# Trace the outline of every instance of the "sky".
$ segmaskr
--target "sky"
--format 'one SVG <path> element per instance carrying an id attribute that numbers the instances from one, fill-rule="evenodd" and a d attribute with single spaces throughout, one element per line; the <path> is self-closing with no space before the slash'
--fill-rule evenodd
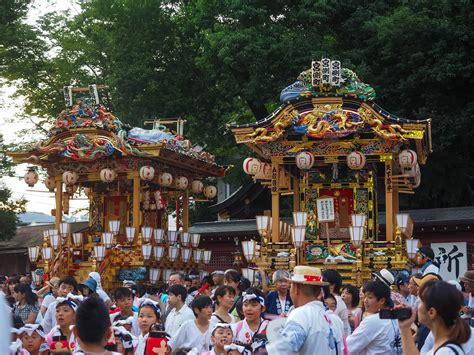
<path id="1" fill-rule="evenodd" d="M 22 98 L 13 98 L 12 96 L 15 92 L 15 83 L 7 83 L 0 84 L 0 130 L 4 136 L 5 143 L 9 143 L 17 141 L 20 137 L 29 141 L 39 140 L 40 136 L 33 135 L 26 137 L 22 136 L 20 131 L 24 129 L 30 129 L 34 128 L 33 123 L 23 120 L 20 121 L 18 117 L 22 110 Z M 42 181 L 40 181 L 32 188 L 28 187 L 23 180 L 28 164 L 21 164 L 16 167 L 15 172 L 16 177 L 5 177 L 1 180 L 12 190 L 12 194 L 14 198 L 24 197 L 28 200 L 27 211 L 34 212 L 41 212 L 46 214 L 50 214 L 51 210 L 55 208 L 54 195 L 47 190 Z M 58 11 L 68 10 L 78 14 L 80 8 L 76 1 L 62 0 L 34 0 L 30 8 L 26 22 L 30 24 L 34 24 L 38 20 L 40 16 L 53 11 Z M 87 206 L 87 202 L 85 196 L 81 196 L 77 199 L 70 200 L 70 211 L 73 212 Z"/>

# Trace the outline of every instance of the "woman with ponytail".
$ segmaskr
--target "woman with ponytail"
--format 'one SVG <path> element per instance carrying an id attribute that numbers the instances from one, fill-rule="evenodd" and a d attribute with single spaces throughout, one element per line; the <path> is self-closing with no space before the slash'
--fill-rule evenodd
<path id="1" fill-rule="evenodd" d="M 418 318 L 420 322 L 431 330 L 434 338 L 434 343 L 431 349 L 427 353 L 427 355 L 460 355 L 469 353 L 464 348 L 463 344 L 469 341 L 471 334 L 471 329 L 466 322 L 461 319 L 459 315 L 463 302 L 463 295 L 457 290 L 455 286 L 443 281 L 428 281 L 420 287 L 419 292 L 420 302 L 418 308 Z M 415 318 L 414 309 L 412 309 L 413 314 L 410 319 L 399 321 L 404 353 L 409 355 L 420 354 L 413 339 L 410 327 Z"/>

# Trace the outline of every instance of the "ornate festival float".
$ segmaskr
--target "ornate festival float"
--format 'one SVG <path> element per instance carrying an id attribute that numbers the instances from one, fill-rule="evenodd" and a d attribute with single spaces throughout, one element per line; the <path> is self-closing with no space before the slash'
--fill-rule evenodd
<path id="1" fill-rule="evenodd" d="M 225 168 L 216 164 L 214 157 L 199 147 L 193 147 L 190 141 L 183 138 L 183 119 L 154 122 L 154 128 L 150 130 L 129 126 L 118 119 L 100 102 L 99 91 L 105 88 L 92 85 L 85 88 L 66 86 L 64 90 L 66 109 L 60 113 L 49 133 L 48 139 L 38 142 L 31 150 L 8 153 L 15 163 L 31 163 L 24 179 L 30 187 L 39 181 L 39 169 L 45 173 L 44 185 L 55 195 L 56 207 L 53 211 L 56 228 L 45 232 L 43 245 L 29 248 L 29 260 L 44 272 L 44 278 L 71 274 L 84 281 L 90 271 L 100 271 L 105 289 L 115 287 L 125 279 L 142 280 L 155 284 L 161 279 L 165 280 L 173 270 L 188 271 L 192 268 L 200 269 L 210 260 L 211 252 L 199 248 L 200 235 L 188 233 L 190 197 L 199 200 L 214 199 L 218 189 L 212 184 L 213 178 L 225 176 Z M 89 227 L 81 233 L 70 234 L 70 225 L 63 221 L 63 216 L 69 213 L 69 203 L 82 190 L 89 199 Z M 171 131 L 162 124 L 177 122 L 177 131 Z M 73 101 L 73 95 L 82 96 Z"/>
<path id="2" fill-rule="evenodd" d="M 290 270 L 297 264 L 316 264 L 323 268 L 337 268 L 345 278 L 359 284 L 371 277 L 371 272 L 384 267 L 394 269 L 406 267 L 407 257 L 413 257 L 419 240 L 411 238 L 413 226 L 410 216 L 399 212 L 399 193 L 412 194 L 421 181 L 420 165 L 424 165 L 431 150 L 431 120 L 408 120 L 389 113 L 374 102 L 375 92 L 372 87 L 362 82 L 353 71 L 342 67 L 340 61 L 325 58 L 320 61 L 313 61 L 311 68 L 301 73 L 296 82 L 284 89 L 280 96 L 281 106 L 267 117 L 255 123 L 228 126 L 239 144 L 245 144 L 255 154 L 243 162 L 245 172 L 270 189 L 272 196 L 271 215 L 256 216 L 257 228 L 261 237 L 259 242 L 252 240 L 242 242 L 243 253 L 248 261 L 269 269 L 285 268 Z M 293 195 L 293 223 L 288 223 L 280 215 L 282 196 Z M 378 202 L 385 197 L 385 236 L 379 234 Z"/>

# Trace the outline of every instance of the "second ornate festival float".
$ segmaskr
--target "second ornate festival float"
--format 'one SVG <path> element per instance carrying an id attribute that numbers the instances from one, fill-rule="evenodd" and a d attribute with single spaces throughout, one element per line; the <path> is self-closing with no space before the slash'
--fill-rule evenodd
<path id="1" fill-rule="evenodd" d="M 268 269 L 282 268 L 291 270 L 296 264 L 316 264 L 323 268 L 337 268 L 344 277 L 358 284 L 371 277 L 371 273 L 384 267 L 394 269 L 406 267 L 407 256 L 413 256 L 418 243 L 412 236 L 412 224 L 410 216 L 399 212 L 399 194 L 412 194 L 421 182 L 420 165 L 425 164 L 431 149 L 431 120 L 408 120 L 389 113 L 374 102 L 376 90 L 361 81 L 353 71 L 342 67 L 339 61 L 325 58 L 311 63 L 311 68 L 302 72 L 294 83 L 283 90 L 280 96 L 281 105 L 267 117 L 256 122 L 242 125 L 230 124 L 228 127 L 235 137 L 237 143 L 246 145 L 254 154 L 243 162 L 245 172 L 270 189 L 272 198 L 271 213 L 256 218 L 260 241 L 249 240 L 242 243 L 244 255 L 249 262 Z M 293 223 L 281 218 L 281 198 L 288 195 L 293 197 Z M 381 197 L 385 202 L 385 236 L 379 233 L 378 201 Z"/>

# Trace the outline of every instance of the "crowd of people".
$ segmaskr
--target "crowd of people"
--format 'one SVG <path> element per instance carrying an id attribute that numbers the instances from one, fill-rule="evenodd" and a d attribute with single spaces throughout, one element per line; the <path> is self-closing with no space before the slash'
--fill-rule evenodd
<path id="1" fill-rule="evenodd" d="M 338 354 L 435 354 L 439 355 L 474 354 L 474 336 L 470 324 L 474 310 L 474 271 L 469 271 L 459 280 L 441 280 L 432 249 L 422 246 L 416 255 L 421 271 L 412 275 L 406 270 L 381 270 L 373 274 L 373 280 L 360 287 L 344 283 L 338 270 L 299 265 L 295 267 L 291 275 L 287 270 L 277 270 L 270 276 L 263 270 L 258 268 L 259 286 L 253 285 L 236 270 L 216 271 L 200 280 L 197 272 L 187 276 L 180 272 L 173 273 L 162 288 L 147 287 L 132 281 L 124 281 L 122 286 L 108 292 L 102 288 L 100 274 L 92 271 L 86 280 L 78 282 L 73 276 L 53 277 L 40 289 L 34 288 L 28 276 L 1 277 L 1 298 L 6 300 L 0 309 L 12 315 L 0 314 L 0 320 L 11 319 L 11 332 L 1 333 L 5 326 L 0 323 L 0 336 L 8 341 L 10 354 L 36 355 L 53 354 L 204 354 L 209 355 L 232 354 Z"/>

